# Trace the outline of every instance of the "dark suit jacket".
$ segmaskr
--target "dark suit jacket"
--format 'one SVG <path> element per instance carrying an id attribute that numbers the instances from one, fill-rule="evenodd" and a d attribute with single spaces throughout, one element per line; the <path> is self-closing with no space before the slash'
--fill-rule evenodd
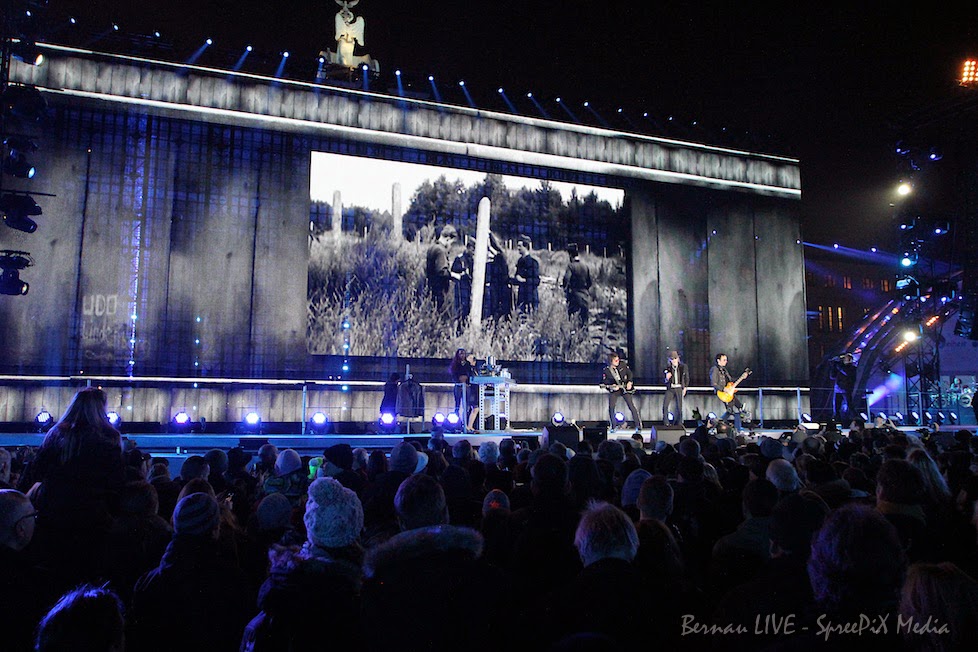
<path id="1" fill-rule="evenodd" d="M 622 387 L 626 387 L 628 382 L 634 382 L 632 373 L 626 362 L 620 362 L 618 368 L 618 373 L 621 379 L 620 383 Z M 618 384 L 615 379 L 610 366 L 606 366 L 603 370 L 601 384 L 608 387 Z"/>
<path id="2" fill-rule="evenodd" d="M 678 372 L 675 374 L 684 389 L 689 386 L 689 379 L 688 366 L 684 363 L 680 363 L 678 366 Z M 668 364 L 664 369 L 663 378 L 665 378 L 665 373 L 673 370 L 672 364 Z M 671 386 L 674 379 L 670 379 L 665 381 L 667 388 Z"/>

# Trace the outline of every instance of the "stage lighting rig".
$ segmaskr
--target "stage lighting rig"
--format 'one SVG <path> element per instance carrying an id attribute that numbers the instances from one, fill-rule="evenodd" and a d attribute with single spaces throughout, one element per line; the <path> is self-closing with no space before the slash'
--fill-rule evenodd
<path id="1" fill-rule="evenodd" d="M 43 211 L 30 195 L 10 192 L 0 195 L 0 213 L 3 213 L 3 221 L 8 227 L 27 233 L 33 233 L 37 228 L 37 223 L 28 216 L 40 216 Z"/>
<path id="2" fill-rule="evenodd" d="M 20 61 L 29 65 L 38 66 L 42 64 L 44 60 L 44 56 L 33 42 L 22 40 L 11 44 L 10 51 L 12 57 Z"/>
<path id="3" fill-rule="evenodd" d="M 43 117 L 47 109 L 47 101 L 39 90 L 32 86 L 12 84 L 5 89 L 0 97 L 2 101 L 4 112 L 10 116 L 26 122 L 36 122 Z"/>
<path id="4" fill-rule="evenodd" d="M 19 271 L 34 265 L 34 260 L 28 252 L 8 250 L 0 250 L 0 294 L 16 296 L 28 294 L 29 284 L 20 280 Z"/>

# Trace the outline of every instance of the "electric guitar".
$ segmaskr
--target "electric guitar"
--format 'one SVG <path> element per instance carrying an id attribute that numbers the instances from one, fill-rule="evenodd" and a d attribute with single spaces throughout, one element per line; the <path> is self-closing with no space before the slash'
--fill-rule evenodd
<path id="1" fill-rule="evenodd" d="M 614 392 L 621 391 L 627 394 L 635 394 L 637 390 L 636 386 L 633 384 L 631 389 L 627 389 L 624 384 L 611 384 L 607 385 L 602 385 L 600 386 L 610 392 Z"/>
<path id="2" fill-rule="evenodd" d="M 739 384 L 752 373 L 751 369 L 745 367 L 745 371 L 740 375 L 736 381 L 727 383 L 723 389 L 716 392 L 719 399 L 725 404 L 729 403 L 733 400 Z"/>

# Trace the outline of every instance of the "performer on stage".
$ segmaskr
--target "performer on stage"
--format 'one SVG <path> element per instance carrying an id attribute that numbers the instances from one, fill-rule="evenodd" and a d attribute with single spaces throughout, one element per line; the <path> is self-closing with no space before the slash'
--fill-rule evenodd
<path id="1" fill-rule="evenodd" d="M 711 384 L 716 391 L 724 390 L 728 384 L 735 382 L 727 370 L 726 366 L 728 361 L 726 353 L 718 353 L 715 359 L 717 363 L 710 369 L 709 376 Z M 728 416 L 733 416 L 736 430 L 738 434 L 742 427 L 741 414 L 744 407 L 741 401 L 735 394 L 730 402 L 724 404 L 725 411 L 720 418 L 725 421 Z M 745 372 L 744 377 L 750 372 Z"/>
<path id="2" fill-rule="evenodd" d="M 455 401 L 455 411 L 466 424 L 468 430 L 472 430 L 474 421 L 478 415 L 478 393 L 477 386 L 471 382 L 471 376 L 475 375 L 475 358 L 473 354 L 468 354 L 464 348 L 458 348 L 450 366 L 450 372 L 455 383 L 454 391 Z"/>
<path id="3" fill-rule="evenodd" d="M 602 386 L 609 391 L 608 399 L 609 409 L 610 432 L 615 432 L 615 414 L 618 398 L 623 398 L 630 410 L 635 427 L 635 433 L 640 433 L 643 428 L 641 417 L 632 396 L 635 392 L 633 381 L 633 375 L 627 364 L 623 363 L 617 353 L 613 353 L 608 357 L 609 364 L 604 368 L 602 376 Z"/>
<path id="4" fill-rule="evenodd" d="M 688 367 L 685 363 L 681 363 L 678 351 L 669 351 L 667 364 L 664 371 L 666 389 L 663 400 L 663 425 L 682 425 L 683 401 L 686 394 L 689 383 Z M 675 403 L 674 419 L 669 420 L 669 408 L 672 403 Z"/>

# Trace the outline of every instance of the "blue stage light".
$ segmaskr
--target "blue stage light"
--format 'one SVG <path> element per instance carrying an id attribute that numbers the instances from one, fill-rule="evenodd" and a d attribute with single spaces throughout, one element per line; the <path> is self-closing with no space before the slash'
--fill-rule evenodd
<path id="1" fill-rule="evenodd" d="M 623 412 L 619 411 L 614 413 L 614 419 L 615 423 L 619 425 L 624 424 L 625 420 L 625 416 Z"/>
<path id="2" fill-rule="evenodd" d="M 443 412 L 438 412 L 434 414 L 432 421 L 434 425 L 442 426 L 446 420 L 446 416 Z"/>
<path id="3" fill-rule="evenodd" d="M 109 422 L 112 426 L 117 428 L 121 422 L 121 416 L 117 412 L 113 411 L 108 411 L 107 416 Z"/>
<path id="4" fill-rule="evenodd" d="M 389 426 L 393 424 L 395 420 L 394 414 L 390 413 L 383 413 L 380 417 L 380 422 L 384 425 Z"/>
<path id="5" fill-rule="evenodd" d="M 498 93 L 502 94 L 504 93 L 504 89 L 501 87 L 500 86 L 497 90 Z"/>
<path id="6" fill-rule="evenodd" d="M 806 413 L 801 414 L 802 420 L 803 423 L 808 423 L 812 422 L 812 418 L 810 414 Z"/>
<path id="7" fill-rule="evenodd" d="M 395 70 L 395 75 L 399 77 L 401 76 L 401 72 L 398 68 L 398 70 Z"/>
<path id="8" fill-rule="evenodd" d="M 213 44 L 213 40 L 211 38 L 207 38 L 205 42 L 207 46 L 208 45 L 209 46 Z"/>
<path id="9" fill-rule="evenodd" d="M 245 49 L 249 53 L 253 51 L 253 47 L 251 45 L 247 45 Z"/>
<path id="10" fill-rule="evenodd" d="M 50 412 L 42 408 L 35 417 L 35 424 L 38 431 L 43 433 L 46 432 L 52 428 L 55 422 L 53 417 Z"/>
<path id="11" fill-rule="evenodd" d="M 560 411 L 556 411 L 552 416 L 552 424 L 555 426 L 561 426 L 565 421 L 565 417 Z"/>
<path id="12" fill-rule="evenodd" d="M 260 415 L 256 412 L 253 411 L 246 414 L 243 421 L 246 425 L 254 427 L 260 424 L 261 420 Z"/>
<path id="13" fill-rule="evenodd" d="M 458 414 L 452 412 L 447 415 L 447 420 L 450 425 L 457 425 L 461 420 Z"/>
<path id="14" fill-rule="evenodd" d="M 186 412 L 182 411 L 176 414 L 173 418 L 174 424 L 181 426 L 187 425 L 191 421 L 189 416 Z"/>

